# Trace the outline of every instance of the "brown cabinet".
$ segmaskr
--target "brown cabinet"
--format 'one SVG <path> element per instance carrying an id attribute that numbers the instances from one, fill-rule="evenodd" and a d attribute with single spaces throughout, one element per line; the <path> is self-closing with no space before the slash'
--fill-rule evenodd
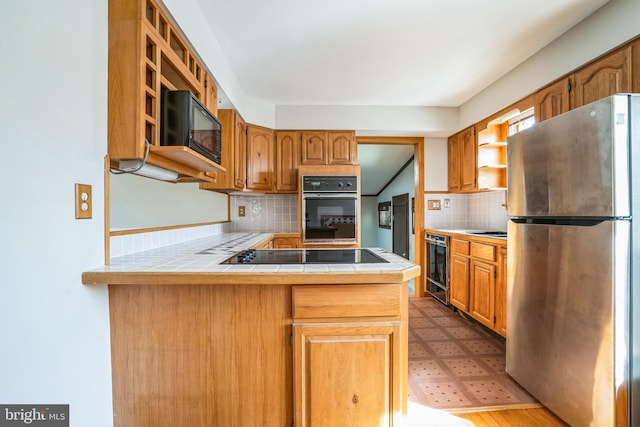
<path id="1" fill-rule="evenodd" d="M 461 166 L 460 152 L 459 135 L 455 134 L 448 138 L 448 190 L 452 192 L 460 191 L 460 164 Z"/>
<path id="2" fill-rule="evenodd" d="M 472 259 L 471 261 L 470 284 L 470 298 L 469 311 L 472 316 L 481 323 L 490 328 L 494 328 L 495 306 L 496 266 L 488 263 Z"/>
<path id="3" fill-rule="evenodd" d="M 222 147 L 221 164 L 227 171 L 223 173 L 217 173 L 213 175 L 215 182 L 199 184 L 201 189 L 226 191 L 240 191 L 245 188 L 246 172 L 246 124 L 235 110 L 224 109 L 218 111 L 218 119 L 220 120 L 222 128 Z"/>
<path id="4" fill-rule="evenodd" d="M 296 426 L 359 426 L 363 427 L 383 425 L 388 426 L 393 425 L 392 411 L 393 401 L 392 394 L 394 365 L 393 356 L 394 345 L 399 339 L 399 326 L 393 324 L 333 325 L 320 324 L 312 325 L 294 326 L 295 358 L 301 365 L 294 368 L 294 374 L 302 384 L 301 393 L 295 400 L 301 405 L 300 411 L 296 410 Z"/>
<path id="5" fill-rule="evenodd" d="M 477 171 L 477 148 L 475 126 L 471 126 L 449 138 L 448 143 L 449 191 L 454 192 L 477 190 L 477 181 L 476 177 Z"/>
<path id="6" fill-rule="evenodd" d="M 247 125 L 247 178 L 246 189 L 251 190 L 269 192 L 273 192 L 274 158 L 274 132 L 270 129 L 253 125 Z"/>
<path id="7" fill-rule="evenodd" d="M 498 271 L 496 283 L 495 298 L 495 315 L 496 319 L 494 328 L 502 336 L 506 337 L 507 329 L 507 247 L 500 247 L 498 254 Z"/>
<path id="8" fill-rule="evenodd" d="M 536 123 L 546 120 L 568 111 L 570 107 L 569 102 L 569 93 L 570 83 L 568 78 L 564 78 L 542 89 L 534 94 L 534 113 Z"/>
<path id="9" fill-rule="evenodd" d="M 451 304 L 469 315 L 482 324 L 506 337 L 506 247 L 490 243 L 486 240 L 482 241 L 465 240 L 452 236 L 450 240 L 450 281 L 449 298 Z"/>
<path id="10" fill-rule="evenodd" d="M 297 131 L 276 131 L 276 192 L 281 193 L 297 193 L 298 187 L 299 144 L 299 136 Z"/>
<path id="11" fill-rule="evenodd" d="M 616 93 L 632 92 L 632 82 L 631 59 L 632 47 L 628 46 L 612 53 L 582 68 L 574 73 L 571 78 L 572 84 L 570 95 L 571 101 L 571 108 L 576 108 L 606 97 Z"/>
<path id="12" fill-rule="evenodd" d="M 217 111 L 217 90 L 215 82 L 210 76 L 195 51 L 170 17 L 155 0 L 136 0 L 131 2 L 109 1 L 108 8 L 109 18 L 108 93 L 108 155 L 113 167 L 118 168 L 119 160 L 130 159 L 143 159 L 148 146 L 147 162 L 179 173 L 178 181 L 214 182 L 213 173 L 223 170 L 220 165 L 186 147 L 172 146 L 160 146 L 160 112 L 162 88 L 189 90 L 208 106 L 214 115 Z"/>
<path id="13" fill-rule="evenodd" d="M 355 138 L 355 133 L 352 131 L 331 131 L 327 132 L 328 140 L 327 152 L 328 164 L 357 164 L 357 146 Z"/>
<path id="14" fill-rule="evenodd" d="M 281 237 L 275 236 L 272 241 L 273 242 L 272 247 L 275 249 L 293 249 L 301 247 L 301 237 Z"/>
<path id="15" fill-rule="evenodd" d="M 299 427 L 321 425 L 342 425 L 368 427 L 374 425 L 393 425 L 400 420 L 406 388 L 406 358 L 407 332 L 400 321 L 405 317 L 406 305 L 403 301 L 406 295 L 402 289 L 406 284 L 387 284 L 383 285 L 343 285 L 293 286 L 294 386 L 294 424 Z"/>
<path id="16" fill-rule="evenodd" d="M 617 93 L 636 92 L 640 90 L 640 41 L 636 40 L 588 64 L 569 75 L 545 87 L 534 94 L 536 122 L 540 122 L 576 108 Z"/>
<path id="17" fill-rule="evenodd" d="M 449 293 L 450 303 L 461 310 L 469 312 L 469 279 L 470 271 L 469 248 L 469 241 L 451 238 L 450 269 L 450 286 Z"/>
<path id="18" fill-rule="evenodd" d="M 331 165 L 342 164 L 357 164 L 357 145 L 354 131 L 300 131 L 301 164 L 310 165 L 320 165 L 327 164 Z"/>

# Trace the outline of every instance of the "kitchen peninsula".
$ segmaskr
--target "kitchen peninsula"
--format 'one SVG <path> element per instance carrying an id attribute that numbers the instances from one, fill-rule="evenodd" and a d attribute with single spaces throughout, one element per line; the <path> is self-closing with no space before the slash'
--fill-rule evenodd
<path id="1" fill-rule="evenodd" d="M 362 426 L 396 424 L 406 409 L 407 383 L 408 308 L 407 281 L 419 275 L 419 267 L 405 259 L 380 249 L 371 249 L 383 262 L 335 264 L 265 264 L 259 265 L 221 264 L 237 251 L 263 246 L 273 235 L 266 233 L 231 233 L 115 258 L 110 265 L 83 273 L 83 284 L 109 284 L 114 415 L 114 426 L 188 426 L 201 425 L 248 426 L 302 426 L 316 424 Z"/>

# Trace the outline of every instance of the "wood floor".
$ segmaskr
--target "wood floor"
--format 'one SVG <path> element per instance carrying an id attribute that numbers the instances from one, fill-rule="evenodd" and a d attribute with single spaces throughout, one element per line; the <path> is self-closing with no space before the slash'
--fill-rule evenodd
<path id="1" fill-rule="evenodd" d="M 456 417 L 465 419 L 471 421 L 475 427 L 502 427 L 507 426 L 530 427 L 563 427 L 568 425 L 545 408 L 538 408 L 537 409 L 507 410 L 456 414 Z"/>
<path id="2" fill-rule="evenodd" d="M 491 410 L 478 412 L 453 413 L 432 408 L 413 402 L 408 402 L 408 412 L 402 427 L 528 427 L 570 427 L 545 408 L 519 409 Z"/>

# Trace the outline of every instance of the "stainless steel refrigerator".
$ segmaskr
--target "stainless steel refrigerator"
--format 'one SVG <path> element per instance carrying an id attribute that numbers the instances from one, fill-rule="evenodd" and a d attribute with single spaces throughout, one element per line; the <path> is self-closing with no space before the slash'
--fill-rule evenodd
<path id="1" fill-rule="evenodd" d="M 633 215 L 640 216 L 640 94 L 618 94 L 570 111 L 509 137 L 507 146 L 508 184 L 508 262 L 506 371 L 543 404 L 572 426 L 640 426 L 640 221 Z"/>

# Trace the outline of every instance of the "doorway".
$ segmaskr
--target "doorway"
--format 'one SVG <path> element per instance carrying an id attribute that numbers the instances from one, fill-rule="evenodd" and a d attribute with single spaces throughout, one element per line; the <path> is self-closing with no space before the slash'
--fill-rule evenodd
<path id="1" fill-rule="evenodd" d="M 356 139 L 358 146 L 369 144 L 378 144 L 408 146 L 413 146 L 414 166 L 414 177 L 413 181 L 415 197 L 411 207 L 413 211 L 411 215 L 411 229 L 413 232 L 410 238 L 412 243 L 409 247 L 410 259 L 413 259 L 416 264 L 422 264 L 423 252 L 422 234 L 423 230 L 424 202 L 424 156 L 425 144 L 424 137 L 374 136 L 357 136 Z M 373 200 L 367 207 L 363 207 L 363 209 L 370 209 L 375 212 L 371 215 L 371 223 L 376 222 L 372 227 L 373 231 L 378 229 L 377 219 L 377 205 L 381 200 Z M 422 286 L 410 286 L 410 295 L 417 297 L 423 297 L 425 294 Z M 423 283 L 424 280 L 423 271 L 421 271 L 421 276 L 411 280 L 416 284 Z M 367 219 L 369 215 L 365 215 L 363 210 L 363 220 Z"/>
<path id="2" fill-rule="evenodd" d="M 408 259 L 410 258 L 409 249 L 409 193 L 395 196 L 392 197 L 392 243 L 394 253 Z"/>

